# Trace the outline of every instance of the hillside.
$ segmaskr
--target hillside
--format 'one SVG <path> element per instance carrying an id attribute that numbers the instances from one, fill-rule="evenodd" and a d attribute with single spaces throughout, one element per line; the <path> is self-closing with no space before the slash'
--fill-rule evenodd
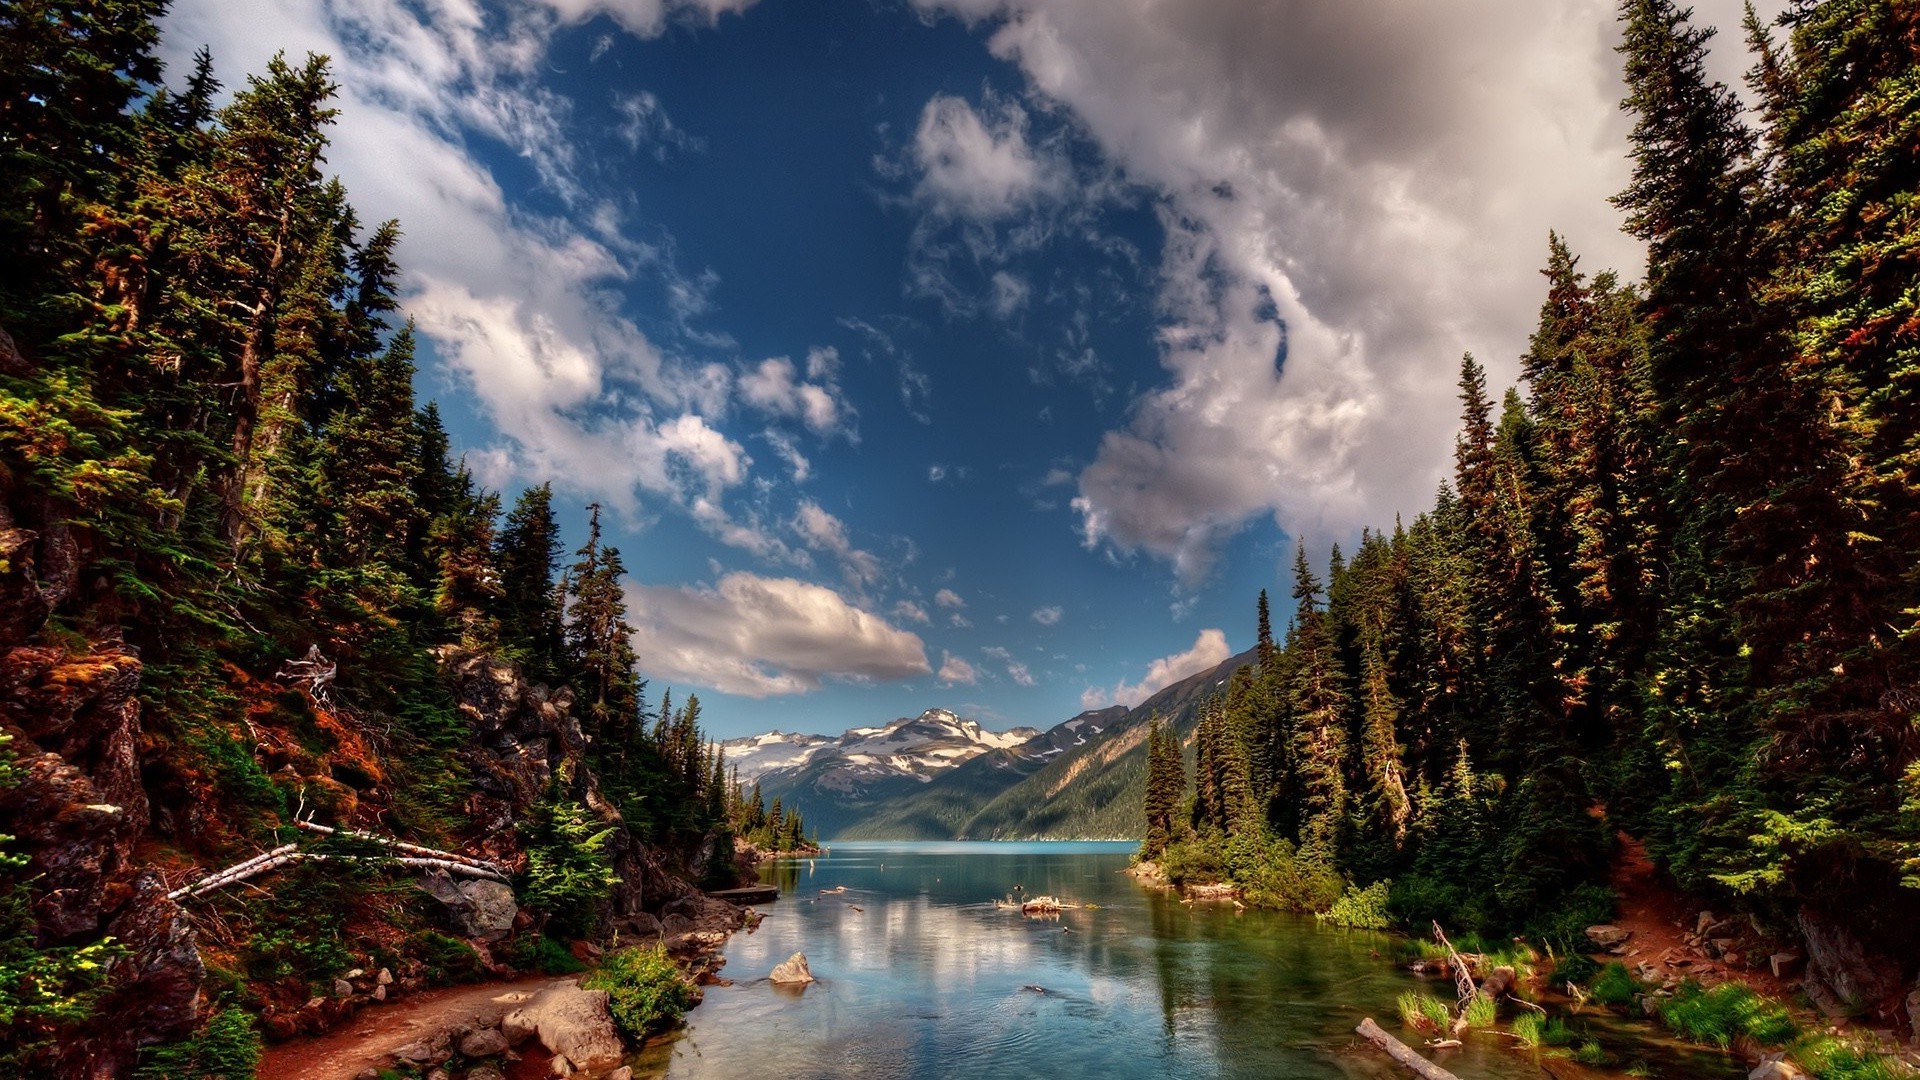
<path id="1" fill-rule="evenodd" d="M 1220 692 L 1234 671 L 1254 660 L 1251 650 L 1171 686 L 1104 726 L 1099 736 L 1041 759 L 1030 759 L 1027 769 L 1011 763 L 998 769 L 985 757 L 905 796 L 891 801 L 870 820 L 854 823 L 837 832 L 822 827 L 821 835 L 845 839 L 1077 839 L 1138 837 L 1144 828 L 1145 740 L 1149 720 L 1156 714 L 1171 722 L 1184 739 L 1197 725 L 1199 706 L 1210 694 Z M 1012 774 L 1013 783 L 996 783 Z"/>

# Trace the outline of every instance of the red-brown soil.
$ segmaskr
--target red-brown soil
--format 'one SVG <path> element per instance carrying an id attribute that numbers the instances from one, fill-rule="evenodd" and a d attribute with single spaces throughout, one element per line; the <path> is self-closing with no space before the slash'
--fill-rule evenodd
<path id="1" fill-rule="evenodd" d="M 479 1027 L 491 1025 L 543 988 L 577 981 L 578 976 L 564 977 L 536 975 L 505 982 L 494 982 L 419 992 L 389 1004 L 364 1008 L 348 1022 L 323 1035 L 268 1046 L 256 1075 L 262 1080 L 288 1078 L 307 1080 L 350 1080 L 364 1069 L 386 1067 L 395 1048 L 467 1022 Z"/>

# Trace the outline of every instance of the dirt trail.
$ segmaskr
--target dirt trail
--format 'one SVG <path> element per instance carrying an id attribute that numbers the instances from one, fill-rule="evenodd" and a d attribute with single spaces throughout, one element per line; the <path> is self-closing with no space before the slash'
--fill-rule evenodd
<path id="1" fill-rule="evenodd" d="M 492 1024 L 543 988 L 576 982 L 579 978 L 536 975 L 505 982 L 494 982 L 420 992 L 390 1004 L 366 1007 L 341 1026 L 321 1036 L 296 1039 L 267 1047 L 256 1076 L 262 1080 L 351 1080 L 364 1069 L 385 1067 L 393 1050 L 428 1035 L 463 1023 Z"/>
<path id="2" fill-rule="evenodd" d="M 1695 978 L 1708 985 L 1734 978 L 1773 998 L 1790 1001 L 1799 987 L 1797 978 L 1777 979 L 1764 961 L 1765 953 L 1755 948 L 1761 944 L 1748 930 L 1738 934 L 1747 950 L 1739 964 L 1731 967 L 1688 943 L 1687 932 L 1694 930 L 1704 902 L 1686 897 L 1667 881 L 1647 855 L 1642 842 L 1620 832 L 1620 849 L 1610 882 L 1619 894 L 1618 914 L 1612 923 L 1633 932 L 1622 960 L 1631 968 L 1643 961 L 1677 975 Z"/>

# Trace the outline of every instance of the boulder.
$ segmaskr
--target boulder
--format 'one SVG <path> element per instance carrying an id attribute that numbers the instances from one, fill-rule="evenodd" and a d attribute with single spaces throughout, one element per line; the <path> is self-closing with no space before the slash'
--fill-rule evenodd
<path id="1" fill-rule="evenodd" d="M 531 1032 L 557 1060 L 574 1070 L 598 1070 L 617 1066 L 624 1056 L 624 1047 L 608 1009 L 609 994 L 603 990 L 586 990 L 571 984 L 543 989 L 522 1007 L 505 1015 L 500 1032 L 509 1042 L 517 1042 Z"/>
<path id="2" fill-rule="evenodd" d="M 1748 1073 L 1748 1080 L 1802 1080 L 1808 1074 L 1797 1066 L 1785 1060 L 1783 1054 L 1774 1053 L 1763 1057 L 1760 1064 Z"/>
<path id="3" fill-rule="evenodd" d="M 1893 995 L 1899 988 L 1899 973 L 1884 957 L 1875 954 L 1840 920 L 1812 906 L 1802 906 L 1797 919 L 1806 946 L 1807 968 L 1804 986 L 1815 1004 L 1830 1015 L 1843 1015 L 1861 1005 L 1876 1003 Z"/>
<path id="4" fill-rule="evenodd" d="M 1600 949 L 1610 949 L 1624 944 L 1632 935 L 1632 931 L 1610 924 L 1600 924 L 1586 927 L 1585 934 Z"/>
<path id="5" fill-rule="evenodd" d="M 393 1051 L 394 1060 L 399 1064 L 421 1067 L 437 1065 L 451 1059 L 453 1052 L 450 1038 L 443 1032 L 434 1036 L 401 1046 Z"/>
<path id="6" fill-rule="evenodd" d="M 456 881 L 444 871 L 428 871 L 419 884 L 421 889 L 445 907 L 450 925 L 463 936 L 488 941 L 502 941 L 511 931 L 519 909 L 512 888 L 503 883 L 486 879 L 470 878 Z"/>
<path id="7" fill-rule="evenodd" d="M 504 1073 L 497 1067 L 491 1064 L 481 1064 L 470 1069 L 466 1072 L 464 1080 L 506 1080 Z"/>
<path id="8" fill-rule="evenodd" d="M 769 976 L 770 981 L 777 984 L 805 984 L 816 981 L 810 972 L 804 952 L 796 952 L 787 960 L 775 966 Z"/>
<path id="9" fill-rule="evenodd" d="M 459 1039 L 458 1048 L 460 1055 L 467 1058 L 480 1058 L 491 1057 L 502 1053 L 508 1049 L 508 1039 L 496 1028 L 482 1028 L 466 1035 Z"/>

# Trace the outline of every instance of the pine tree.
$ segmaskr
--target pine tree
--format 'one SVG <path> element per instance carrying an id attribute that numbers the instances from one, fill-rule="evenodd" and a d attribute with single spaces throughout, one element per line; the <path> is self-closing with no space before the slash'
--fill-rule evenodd
<path id="1" fill-rule="evenodd" d="M 1185 771 L 1177 736 L 1162 722 L 1157 714 L 1150 717 L 1147 737 L 1148 775 L 1145 803 L 1146 835 L 1141 851 L 1141 859 L 1148 861 L 1159 860 L 1175 837 L 1174 830 L 1185 787 Z"/>
<path id="2" fill-rule="evenodd" d="M 617 549 L 602 545 L 599 504 L 591 504 L 588 541 L 576 552 L 578 557 L 569 574 L 570 597 L 566 637 L 572 680 L 582 711 L 583 726 L 594 739 L 603 742 L 639 721 L 640 690 L 621 580 L 625 572 Z"/>
<path id="3" fill-rule="evenodd" d="M 565 639 L 562 616 L 563 595 L 555 579 L 562 548 L 558 527 L 551 509 L 551 484 L 524 489 L 506 518 L 498 540 L 496 558 L 500 568 L 503 594 L 501 604 L 504 646 L 519 657 L 529 681 L 556 683 L 565 669 Z"/>
<path id="4" fill-rule="evenodd" d="M 1308 566 L 1303 545 L 1296 550 L 1294 598 L 1299 603 L 1287 650 L 1296 657 L 1290 692 L 1294 705 L 1293 763 L 1300 800 L 1299 850 L 1303 857 L 1330 865 L 1337 861 L 1339 838 L 1344 828 L 1347 811 L 1346 768 L 1348 699 L 1343 672 L 1339 670 L 1330 625 L 1319 605 L 1322 588 Z"/>

